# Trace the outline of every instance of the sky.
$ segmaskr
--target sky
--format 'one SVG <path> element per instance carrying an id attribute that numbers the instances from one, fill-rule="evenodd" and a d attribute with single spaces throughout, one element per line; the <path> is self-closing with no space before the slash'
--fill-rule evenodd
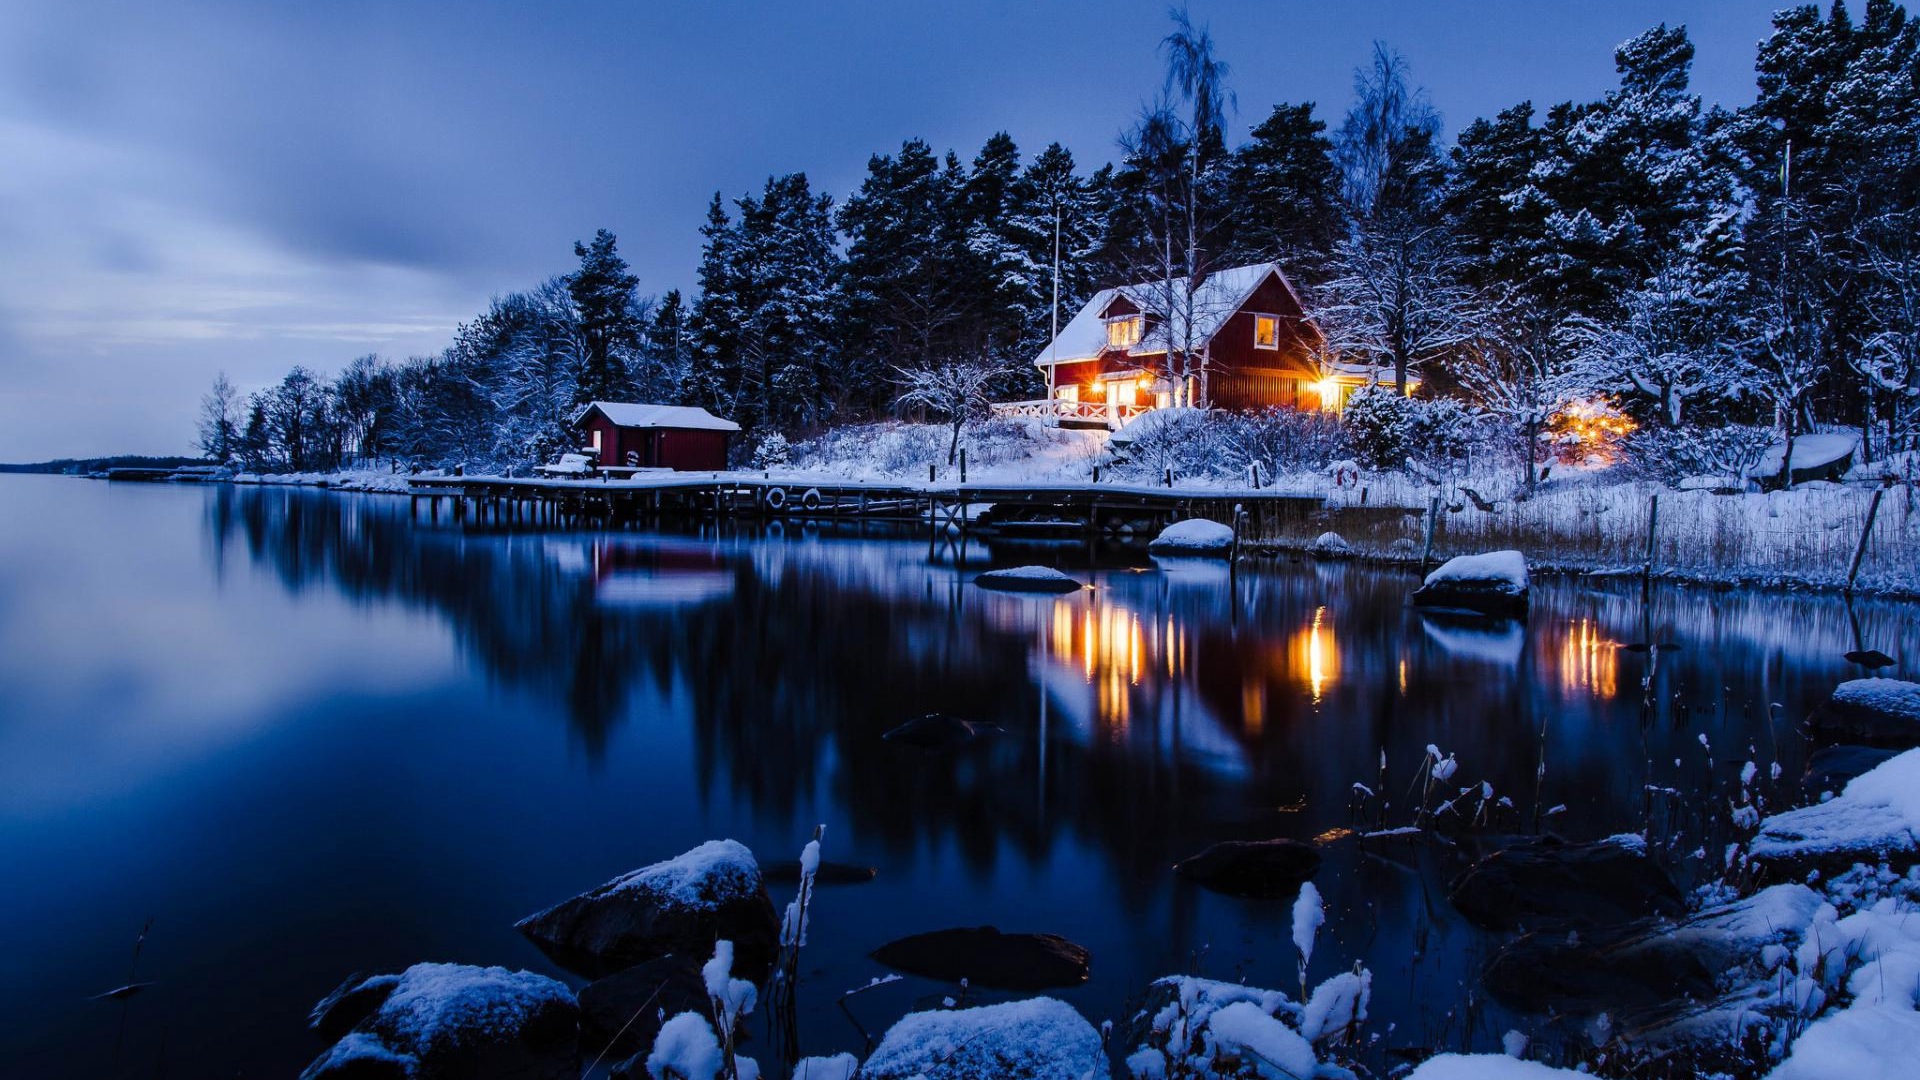
<path id="1" fill-rule="evenodd" d="M 1029 154 L 1057 139 L 1084 164 L 1111 160 L 1119 132 L 1161 86 L 1157 44 L 1168 28 L 1165 0 L 713 3 L 287 0 L 283 2 L 0 0 L 0 462 L 110 453 L 191 453 L 197 402 L 220 370 L 246 391 L 270 384 L 295 363 L 327 374 L 365 352 L 396 358 L 437 352 L 491 297 L 569 270 L 572 242 L 611 227 L 648 294 L 692 286 L 705 207 L 715 191 L 738 197 L 776 173 L 801 171 L 838 200 L 857 186 L 869 156 L 916 136 L 968 158 L 992 132 L 1006 129 Z M 1696 44 L 1695 90 L 1732 107 L 1751 101 L 1753 52 L 1781 0 L 1192 0 L 1193 20 L 1210 26 L 1238 97 L 1235 140 L 1279 102 L 1313 101 L 1335 126 L 1350 97 L 1354 69 L 1379 39 L 1404 53 L 1450 131 L 1514 103 L 1596 98 L 1614 84 L 1612 47 L 1657 22 L 1686 24 Z"/>

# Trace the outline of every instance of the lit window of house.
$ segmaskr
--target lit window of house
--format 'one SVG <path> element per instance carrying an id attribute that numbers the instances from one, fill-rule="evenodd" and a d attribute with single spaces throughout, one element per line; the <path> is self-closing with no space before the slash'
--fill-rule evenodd
<path id="1" fill-rule="evenodd" d="M 1259 349 L 1278 350 L 1278 316 L 1263 314 L 1254 314 L 1254 346 Z"/>
<path id="2" fill-rule="evenodd" d="M 595 452 L 599 452 L 602 448 L 602 444 L 603 433 L 600 429 L 596 428 L 591 431 L 591 446 Z"/>
<path id="3" fill-rule="evenodd" d="M 1057 399 L 1076 404 L 1080 399 L 1080 388 L 1078 384 L 1067 384 L 1056 387 L 1055 392 Z"/>
<path id="4" fill-rule="evenodd" d="M 1129 348 L 1141 341 L 1143 334 L 1143 318 L 1139 314 L 1108 319 L 1106 325 L 1108 348 Z"/>

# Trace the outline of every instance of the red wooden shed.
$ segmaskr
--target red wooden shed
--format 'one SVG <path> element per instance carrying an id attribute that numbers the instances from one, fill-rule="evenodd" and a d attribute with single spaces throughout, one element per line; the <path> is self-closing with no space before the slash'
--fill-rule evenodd
<path id="1" fill-rule="evenodd" d="M 727 468 L 728 439 L 740 426 L 697 407 L 596 401 L 583 406 L 572 418 L 583 434 L 585 447 L 598 467 L 665 468 L 684 471 L 717 471 Z"/>

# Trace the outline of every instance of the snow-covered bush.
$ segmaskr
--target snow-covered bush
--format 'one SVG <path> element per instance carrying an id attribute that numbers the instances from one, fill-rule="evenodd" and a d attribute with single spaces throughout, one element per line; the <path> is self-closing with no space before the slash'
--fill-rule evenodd
<path id="1" fill-rule="evenodd" d="M 1623 443 L 1626 468 L 1632 475 L 1671 484 L 1687 477 L 1703 475 L 1737 477 L 1748 471 L 1776 438 L 1769 427 L 1753 425 L 1726 424 L 1710 427 L 1644 427 L 1627 436 Z"/>
<path id="2" fill-rule="evenodd" d="M 1340 420 L 1351 452 L 1366 467 L 1379 470 L 1391 469 L 1403 462 L 1412 451 L 1416 425 L 1414 401 L 1386 388 L 1364 387 L 1351 395 Z"/>
<path id="3" fill-rule="evenodd" d="M 1257 465 L 1266 477 L 1293 471 L 1318 471 L 1345 451 L 1339 418 L 1327 412 L 1276 407 L 1255 413 L 1231 414 L 1223 419 L 1222 464 L 1236 474 L 1243 473 L 1248 465 Z"/>
<path id="4" fill-rule="evenodd" d="M 777 431 L 769 431 L 758 439 L 753 452 L 753 466 L 763 469 L 786 467 L 790 462 L 790 444 L 784 435 Z"/>
<path id="5" fill-rule="evenodd" d="M 1149 991 L 1147 1010 L 1136 1020 L 1134 1047 L 1125 1060 L 1132 1080 L 1291 1080 L 1325 1074 L 1342 1045 L 1349 1045 L 1366 1019 L 1372 976 L 1361 968 L 1327 979 L 1313 990 L 1306 1005 L 1290 1001 L 1284 992 L 1184 976 L 1159 979 Z"/>

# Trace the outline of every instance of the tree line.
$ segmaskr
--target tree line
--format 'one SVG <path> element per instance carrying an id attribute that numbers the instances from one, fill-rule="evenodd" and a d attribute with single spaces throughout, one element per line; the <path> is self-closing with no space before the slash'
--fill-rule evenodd
<path id="1" fill-rule="evenodd" d="M 1356 72 L 1354 100 L 1331 128 L 1311 102 L 1275 104 L 1236 147 L 1226 137 L 1238 111 L 1230 64 L 1182 12 L 1163 41 L 1164 80 L 1119 141 L 1117 161 L 1086 169 L 1058 142 L 1027 158 L 1007 133 L 994 134 L 969 161 L 915 138 L 871 159 L 859 187 L 839 203 L 795 172 L 707 208 L 696 290 L 644 294 L 607 230 L 574 247 L 578 267 L 530 290 L 499 296 L 439 354 L 396 361 L 361 356 L 330 379 L 298 367 L 277 385 L 243 397 L 222 377 L 203 404 L 201 449 L 255 467 L 322 469 L 369 458 L 419 465 L 528 465 L 572 444 L 567 418 L 586 400 L 621 399 L 705 405 L 758 433 L 801 433 L 916 408 L 958 420 L 986 396 L 1029 397 L 1041 389 L 1028 361 L 1099 287 L 1145 282 L 1158 293 L 1167 377 L 1179 383 L 1197 360 L 1197 283 L 1219 268 L 1274 259 L 1287 269 L 1328 338 L 1323 363 L 1359 360 L 1387 370 L 1401 389 L 1462 399 L 1528 442 L 1565 401 L 1604 394 L 1646 426 L 1682 430 L 1736 421 L 1769 423 L 1789 438 L 1820 423 L 1857 425 L 1871 454 L 1914 449 L 1920 423 L 1920 25 L 1891 0 L 1870 0 L 1856 23 L 1843 3 L 1783 9 L 1755 55 L 1756 99 L 1738 110 L 1706 105 L 1689 87 L 1694 48 L 1683 27 L 1658 25 L 1616 49 L 1617 85 L 1594 101 L 1516 105 L 1463 126 L 1447 146 L 1439 113 L 1402 58 L 1384 45 Z"/>

